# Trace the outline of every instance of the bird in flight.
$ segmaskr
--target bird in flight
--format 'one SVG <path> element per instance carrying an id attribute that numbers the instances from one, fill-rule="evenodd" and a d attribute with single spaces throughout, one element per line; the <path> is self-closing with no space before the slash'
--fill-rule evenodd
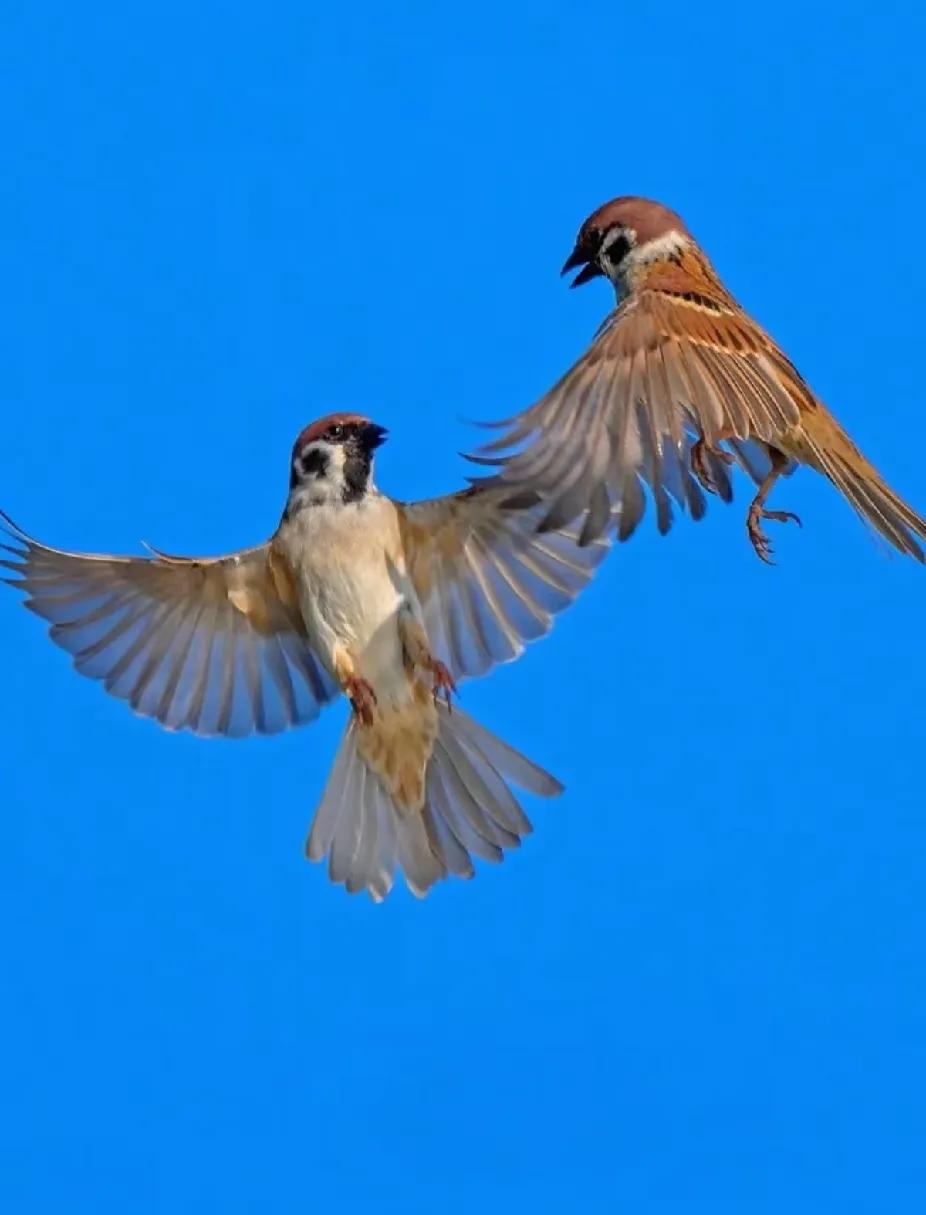
<path id="1" fill-rule="evenodd" d="M 307 839 L 306 852 L 313 861 L 328 857 L 330 878 L 379 901 L 390 891 L 397 866 L 419 897 L 446 875 L 473 876 L 472 856 L 497 861 L 532 828 L 509 785 L 546 797 L 563 791 L 559 782 L 450 703 L 457 682 L 517 656 L 585 586 L 608 548 L 604 540 L 579 548 L 574 527 L 537 533 L 543 505 L 537 497 L 499 488 L 476 488 L 407 505 L 383 495 L 373 482 L 373 452 L 384 442 L 385 429 L 357 414 L 339 413 L 318 420 L 299 434 L 292 451 L 288 499 L 279 525 L 269 542 L 221 557 L 91 555 L 54 549 L 32 539 L 4 514 L 1 562 L 29 609 L 50 623 L 51 639 L 72 655 L 76 669 L 168 729 L 227 736 L 273 732 L 311 721 L 339 692 L 349 697 L 353 709 Z"/>
<path id="2" fill-rule="evenodd" d="M 623 196 L 606 203 L 584 221 L 562 273 L 578 269 L 572 287 L 605 275 L 615 289 L 617 304 L 586 351 L 549 392 L 527 409 L 497 425 L 505 432 L 472 459 L 499 467 L 497 476 L 509 484 L 540 492 L 548 503 L 540 528 L 556 529 L 578 518 L 582 543 L 602 535 L 613 516 L 621 540 L 633 534 L 645 511 L 644 484 L 652 496 L 661 533 L 671 526 L 673 500 L 699 517 L 704 511 L 703 489 L 731 500 L 728 464 L 739 464 L 759 486 L 747 514 L 747 532 L 759 558 L 770 562 L 771 548 L 763 522 L 798 520 L 792 512 L 766 506 L 778 478 L 804 463 L 829 478 L 864 520 L 896 548 L 922 562 L 926 521 L 893 491 L 815 394 L 777 343 L 735 302 L 680 216 L 656 201 Z"/>

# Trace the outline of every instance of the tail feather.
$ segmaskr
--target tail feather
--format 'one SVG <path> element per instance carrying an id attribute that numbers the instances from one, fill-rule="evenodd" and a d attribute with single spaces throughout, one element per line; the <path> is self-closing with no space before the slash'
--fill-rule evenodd
<path id="1" fill-rule="evenodd" d="M 433 771 L 429 788 L 430 795 L 423 808 L 429 828 L 436 841 L 436 849 L 442 857 L 449 873 L 464 879 L 473 878 L 475 871 L 469 850 L 458 824 L 454 822 L 453 800 L 445 788 L 438 764 Z"/>
<path id="2" fill-rule="evenodd" d="M 354 858 L 360 845 L 363 829 L 367 827 L 372 806 L 364 796 L 367 772 L 366 766 L 358 756 L 351 755 L 338 807 L 338 813 L 329 854 L 329 875 L 332 881 L 343 882 L 350 877 Z"/>
<path id="3" fill-rule="evenodd" d="M 397 843 L 398 861 L 410 890 L 418 897 L 424 897 L 432 885 L 447 876 L 448 868 L 441 855 L 433 831 L 429 831 L 427 819 L 421 809 L 398 805 L 390 794 L 384 789 L 375 773 L 369 771 L 370 781 L 378 786 L 376 797 L 386 801 L 388 811 L 392 813 Z"/>
<path id="4" fill-rule="evenodd" d="M 489 767 L 476 756 L 469 754 L 454 740 L 448 740 L 446 747 L 450 761 L 454 766 L 475 803 L 476 812 L 485 825 L 484 834 L 502 848 L 518 846 L 522 835 L 528 834 L 532 829 L 529 821 L 506 784 L 498 779 L 497 769 Z"/>
<path id="5" fill-rule="evenodd" d="M 532 829 L 508 782 L 541 796 L 555 796 L 563 787 L 553 777 L 454 707 L 452 711 L 438 705 L 438 732 L 426 772 L 424 805 L 419 810 L 400 803 L 363 759 L 358 744 L 361 728 L 353 718 L 345 732 L 306 844 L 307 857 L 317 861 L 328 855 L 329 876 L 352 892 L 365 889 L 376 902 L 384 898 L 392 886 L 398 864 L 411 891 L 422 898 L 436 882 L 451 874 L 466 878 L 474 875 L 472 856 L 498 862 L 506 849 L 515 848 Z"/>
<path id="6" fill-rule="evenodd" d="M 356 833 L 346 866 L 341 867 L 337 875 L 330 869 L 331 880 L 344 882 L 349 893 L 355 893 L 363 888 L 358 874 L 368 873 L 375 876 L 375 862 L 380 842 L 380 817 L 377 804 L 365 787 L 371 776 L 367 769 L 363 775 L 363 782 L 356 800 L 357 812 L 356 816 L 344 815 L 345 819 L 355 818 L 357 826 Z M 392 872 L 396 866 L 393 858 Z"/>
<path id="7" fill-rule="evenodd" d="M 465 721 L 464 739 L 469 740 L 499 774 L 518 787 L 541 797 L 553 797 L 562 793 L 564 787 L 557 779 L 475 721 L 454 708 L 453 715 Z"/>
<path id="8" fill-rule="evenodd" d="M 348 730 L 342 737 L 328 781 L 316 812 L 306 846 L 306 854 L 310 860 L 319 861 L 329 852 L 339 823 L 345 791 L 349 783 L 349 773 L 359 760 Z"/>
<path id="9" fill-rule="evenodd" d="M 835 440 L 824 444 L 809 436 L 812 454 L 818 467 L 844 495 L 860 517 L 897 549 L 921 562 L 925 560 L 923 549 L 914 537 L 926 538 L 926 521 L 889 486 L 875 467 L 862 454 L 840 427 Z"/>
<path id="10" fill-rule="evenodd" d="M 372 812 L 367 816 L 368 828 L 362 831 L 360 848 L 352 866 L 352 874 L 346 884 L 349 892 L 354 894 L 367 887 L 375 901 L 380 901 L 387 895 L 393 884 L 398 861 L 398 841 L 392 814 L 391 798 L 368 769 L 364 791 Z"/>
<path id="11" fill-rule="evenodd" d="M 459 771 L 462 764 L 468 768 L 468 776 L 464 777 L 465 782 L 480 804 L 487 808 L 486 813 L 500 830 L 517 841 L 532 830 L 530 823 L 507 784 L 493 779 L 498 773 L 498 766 L 491 767 L 480 752 L 473 747 L 467 748 L 462 741 L 450 734 L 446 743 L 451 759 Z"/>
<path id="12" fill-rule="evenodd" d="M 442 741 L 437 740 L 431 765 L 439 771 L 443 787 L 448 799 L 448 812 L 445 821 L 463 847 L 482 859 L 494 862 L 501 861 L 506 844 L 510 847 L 510 839 L 499 835 L 494 829 L 468 787 L 456 765 L 452 762 Z M 434 777 L 430 772 L 432 786 Z M 426 798 L 429 791 L 426 785 Z"/>

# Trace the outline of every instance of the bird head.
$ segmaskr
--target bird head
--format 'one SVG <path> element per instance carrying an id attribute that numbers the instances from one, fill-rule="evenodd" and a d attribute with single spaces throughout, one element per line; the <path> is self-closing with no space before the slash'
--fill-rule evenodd
<path id="1" fill-rule="evenodd" d="M 355 501 L 364 496 L 370 484 L 374 451 L 385 442 L 387 430 L 361 414 L 343 412 L 326 415 L 307 426 L 296 439 L 292 450 L 290 484 L 290 492 L 303 494 L 307 491 L 311 500 L 320 501 L 339 499 L 345 502 Z"/>
<path id="2" fill-rule="evenodd" d="M 587 218 L 579 229 L 574 248 L 560 272 L 565 274 L 578 267 L 583 267 L 570 285 L 577 287 L 599 276 L 607 276 L 616 288 L 626 284 L 634 268 L 662 257 L 672 256 L 691 244 L 691 237 L 681 217 L 660 203 L 633 196 L 626 196 L 610 200 Z"/>

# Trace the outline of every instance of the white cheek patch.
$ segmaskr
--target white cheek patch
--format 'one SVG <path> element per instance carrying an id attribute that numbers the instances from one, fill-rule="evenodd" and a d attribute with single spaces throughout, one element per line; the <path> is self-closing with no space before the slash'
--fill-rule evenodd
<path id="1" fill-rule="evenodd" d="M 322 459 L 318 462 L 323 466 L 316 471 L 309 466 L 309 471 L 303 473 L 302 481 L 293 498 L 299 507 L 308 504 L 319 505 L 340 500 L 343 494 L 345 484 L 344 469 L 346 458 L 345 448 L 341 445 L 332 444 L 325 441 L 316 441 L 307 449 L 302 458 L 304 467 L 314 454 Z"/>
<path id="2" fill-rule="evenodd" d="M 336 446 L 323 441 L 316 441 L 303 450 L 299 458 L 301 476 L 307 479 L 320 480 L 331 479 L 333 472 L 336 476 L 343 470 L 344 460 L 344 450 L 342 446 Z"/>
<path id="3" fill-rule="evenodd" d="M 623 263 L 623 270 L 636 268 L 652 261 L 667 258 L 679 253 L 690 246 L 690 240 L 680 232 L 676 230 L 672 230 L 662 235 L 631 249 L 627 254 Z"/>

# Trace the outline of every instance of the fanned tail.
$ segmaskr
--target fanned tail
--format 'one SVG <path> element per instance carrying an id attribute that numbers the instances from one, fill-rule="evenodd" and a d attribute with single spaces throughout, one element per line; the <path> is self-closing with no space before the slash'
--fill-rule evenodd
<path id="1" fill-rule="evenodd" d="M 561 783 L 454 706 L 450 711 L 442 702 L 437 706 L 438 730 L 426 771 L 423 806 L 402 805 L 365 761 L 358 746 L 362 728 L 353 717 L 346 730 L 306 844 L 306 855 L 314 862 L 329 857 L 329 876 L 352 893 L 365 889 L 373 900 L 379 903 L 391 889 L 397 868 L 401 868 L 411 892 L 422 898 L 436 882 L 451 874 L 468 879 L 474 875 L 473 857 L 500 862 L 506 849 L 516 847 L 533 828 L 510 788 L 511 783 L 538 796 L 551 797 L 563 792 Z"/>

